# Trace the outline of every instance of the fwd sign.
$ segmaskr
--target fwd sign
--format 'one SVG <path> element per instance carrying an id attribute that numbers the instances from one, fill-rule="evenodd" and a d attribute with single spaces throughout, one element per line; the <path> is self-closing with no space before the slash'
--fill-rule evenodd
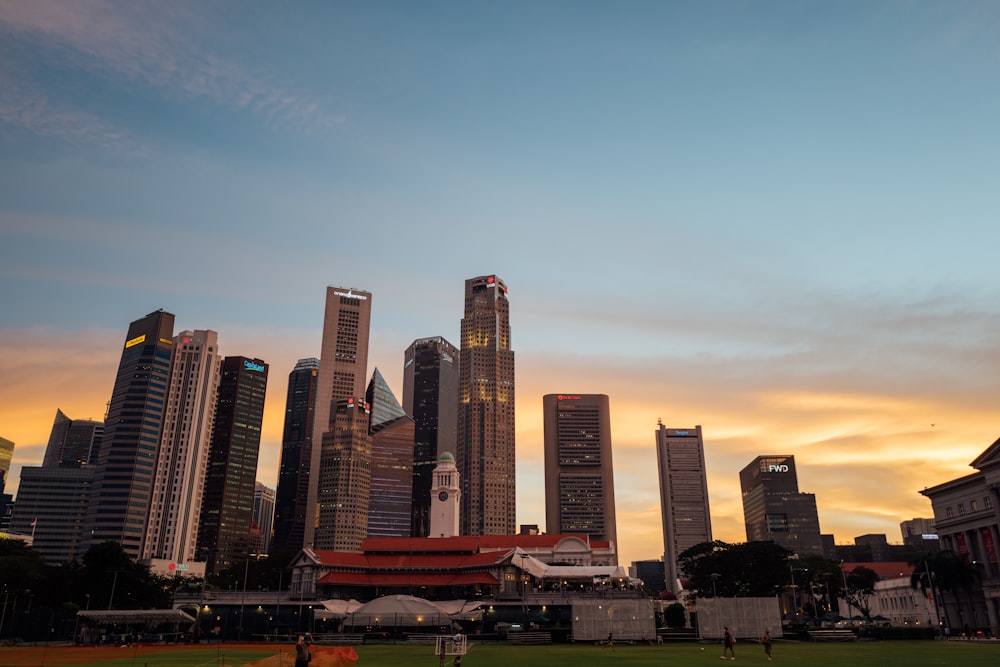
<path id="1" fill-rule="evenodd" d="M 768 467 L 768 472 L 785 473 L 789 471 L 789 466 L 786 464 L 770 464 Z"/>

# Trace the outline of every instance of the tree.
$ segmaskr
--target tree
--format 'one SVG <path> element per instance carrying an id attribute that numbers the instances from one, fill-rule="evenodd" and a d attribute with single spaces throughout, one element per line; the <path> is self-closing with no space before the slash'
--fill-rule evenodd
<path id="1" fill-rule="evenodd" d="M 911 587 L 925 591 L 929 588 L 935 597 L 935 609 L 937 609 L 937 600 L 940 600 L 944 624 L 949 627 L 953 627 L 949 615 L 945 592 L 950 594 L 956 611 L 959 615 L 958 622 L 960 627 L 966 623 L 962 611 L 962 593 L 967 599 L 971 599 L 973 589 L 980 582 L 981 574 L 967 558 L 951 550 L 944 550 L 934 554 L 927 554 L 916 563 L 914 572 L 911 576 Z"/>
<path id="2" fill-rule="evenodd" d="M 790 560 L 792 572 L 792 581 L 803 591 L 803 595 L 808 595 L 813 615 L 820 616 L 831 611 L 831 599 L 839 596 L 842 587 L 841 582 L 842 578 L 840 562 L 817 554 L 811 554 L 798 557 Z M 807 606 L 803 597 L 803 606 Z"/>
<path id="3" fill-rule="evenodd" d="M 680 603 L 674 603 L 664 608 L 664 622 L 667 627 L 673 629 L 680 629 L 684 627 L 686 623 L 686 614 L 684 606 Z"/>
<path id="4" fill-rule="evenodd" d="M 787 585 L 790 551 L 772 542 L 752 542 L 731 544 L 720 541 L 712 541 L 696 545 L 679 554 L 679 567 L 689 576 L 691 588 L 696 597 L 765 597 L 774 596 Z"/>
<path id="5" fill-rule="evenodd" d="M 869 568 L 862 566 L 857 566 L 846 575 L 846 587 L 844 591 L 844 597 L 847 602 L 857 608 L 864 617 L 870 620 L 871 610 L 871 599 L 875 591 L 875 585 L 879 579 L 878 574 Z"/>

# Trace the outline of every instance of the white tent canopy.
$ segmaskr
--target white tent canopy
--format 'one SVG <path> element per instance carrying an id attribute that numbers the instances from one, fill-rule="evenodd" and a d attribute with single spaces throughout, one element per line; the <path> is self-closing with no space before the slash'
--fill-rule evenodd
<path id="1" fill-rule="evenodd" d="M 349 610 L 347 605 L 342 617 L 347 618 L 352 625 L 448 625 L 453 620 L 478 620 L 482 615 L 480 603 L 461 600 L 434 602 L 418 597 L 406 595 L 392 595 L 378 598 Z M 326 602 L 325 607 L 329 608 Z"/>

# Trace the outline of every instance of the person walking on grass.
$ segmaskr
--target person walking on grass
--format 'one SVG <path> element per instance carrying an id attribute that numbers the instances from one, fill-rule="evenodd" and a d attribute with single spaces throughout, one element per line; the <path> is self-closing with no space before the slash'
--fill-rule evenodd
<path id="1" fill-rule="evenodd" d="M 768 630 L 766 629 L 761 641 L 764 648 L 765 653 L 769 662 L 772 660 L 772 641 Z"/>
<path id="2" fill-rule="evenodd" d="M 724 627 L 724 635 L 723 639 L 724 649 L 723 655 L 719 657 L 725 661 L 728 652 L 731 654 L 730 660 L 735 660 L 735 651 L 734 649 L 735 639 L 732 633 L 728 627 Z"/>
<path id="3" fill-rule="evenodd" d="M 311 635 L 304 636 L 299 634 L 295 648 L 295 667 L 308 667 L 309 663 L 311 660 L 311 654 L 309 646 L 312 644 L 312 639 Z"/>

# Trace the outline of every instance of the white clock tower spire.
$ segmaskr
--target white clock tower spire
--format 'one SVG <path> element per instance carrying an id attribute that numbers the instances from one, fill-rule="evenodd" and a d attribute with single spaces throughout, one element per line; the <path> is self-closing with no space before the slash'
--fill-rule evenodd
<path id="1" fill-rule="evenodd" d="M 457 470 L 454 455 L 446 450 L 439 455 L 434 471 L 431 492 L 430 523 L 429 537 L 453 537 L 459 535 L 459 515 L 460 499 L 459 474 Z"/>

